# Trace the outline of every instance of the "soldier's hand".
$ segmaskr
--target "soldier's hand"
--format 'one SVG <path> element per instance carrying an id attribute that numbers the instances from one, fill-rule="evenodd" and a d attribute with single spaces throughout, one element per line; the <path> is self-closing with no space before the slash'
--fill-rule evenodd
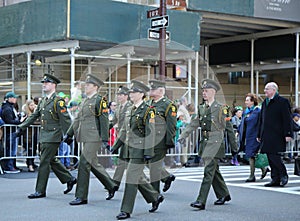
<path id="1" fill-rule="evenodd" d="M 102 148 L 104 148 L 108 150 L 110 153 L 110 144 L 109 146 L 108 141 L 102 141 Z"/>
<path id="2" fill-rule="evenodd" d="M 146 155 L 144 155 L 145 162 L 146 161 L 148 161 L 152 159 L 152 156 Z"/>
<path id="3" fill-rule="evenodd" d="M 183 145 L 185 144 L 186 139 L 184 138 L 178 138 L 177 142 L 178 142 Z"/>
<path id="4" fill-rule="evenodd" d="M 71 136 L 67 134 L 67 135 L 64 136 L 63 141 L 63 142 L 68 144 L 69 146 L 73 141 L 72 136 Z"/>
<path id="5" fill-rule="evenodd" d="M 24 131 L 20 128 L 19 127 L 15 133 L 16 137 L 22 137 L 20 136 L 24 134 Z"/>
<path id="6" fill-rule="evenodd" d="M 111 151 L 110 152 L 113 154 L 118 154 L 118 150 L 113 148 L 109 150 Z"/>

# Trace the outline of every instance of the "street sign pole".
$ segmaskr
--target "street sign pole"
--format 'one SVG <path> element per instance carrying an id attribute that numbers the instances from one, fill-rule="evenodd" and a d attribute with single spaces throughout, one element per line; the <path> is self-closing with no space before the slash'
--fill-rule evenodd
<path id="1" fill-rule="evenodd" d="M 160 36 L 159 43 L 160 53 L 159 68 L 160 72 L 159 76 L 160 80 L 165 81 L 166 75 L 166 68 L 165 70 L 166 64 L 166 29 L 167 28 L 164 27 L 160 28 Z M 166 15 L 166 0 L 160 0 L 161 17 Z"/>

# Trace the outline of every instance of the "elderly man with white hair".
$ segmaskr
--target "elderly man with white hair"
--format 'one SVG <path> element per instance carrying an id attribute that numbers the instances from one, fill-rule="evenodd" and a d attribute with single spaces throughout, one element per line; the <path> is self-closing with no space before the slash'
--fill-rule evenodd
<path id="1" fill-rule="evenodd" d="M 262 105 L 262 107 L 259 122 L 259 129 L 257 139 L 261 144 L 261 153 L 267 153 L 268 159 L 271 169 L 271 177 L 272 179 L 270 183 L 265 184 L 266 187 L 282 186 L 282 187 L 286 185 L 288 181 L 288 177 L 286 168 L 282 161 L 281 157 L 283 152 L 285 152 L 286 142 L 288 142 L 292 139 L 293 135 L 292 125 L 291 110 L 289 102 L 286 98 L 281 97 L 278 92 L 278 85 L 274 82 L 270 82 L 265 85 L 264 91 L 266 97 Z"/>

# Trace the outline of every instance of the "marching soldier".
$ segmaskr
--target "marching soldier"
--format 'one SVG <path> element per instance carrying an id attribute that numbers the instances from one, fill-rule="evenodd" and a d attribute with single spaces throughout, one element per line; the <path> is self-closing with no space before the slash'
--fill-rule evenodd
<path id="1" fill-rule="evenodd" d="M 143 99 L 146 93 L 149 89 L 146 85 L 139 81 L 133 80 L 129 95 L 133 105 L 126 113 L 124 123 L 117 140 L 112 148 L 112 152 L 123 146 L 124 150 L 124 157 L 129 159 L 126 176 L 126 183 L 121 208 L 121 212 L 115 217 L 118 219 L 125 219 L 129 218 L 131 213 L 132 213 L 136 196 L 138 189 L 148 203 L 152 203 L 152 207 L 148 212 L 154 212 L 158 209 L 159 205 L 165 198 L 156 191 L 152 185 L 146 181 L 143 171 L 145 165 L 154 155 L 154 134 L 155 114 L 153 109 L 147 105 Z"/>
<path id="2" fill-rule="evenodd" d="M 87 98 L 81 102 L 80 110 L 77 116 L 67 132 L 67 136 L 65 137 L 64 142 L 71 143 L 74 134 L 76 139 L 82 146 L 82 147 L 78 170 L 78 177 L 77 175 L 78 182 L 75 195 L 75 199 L 68 204 L 75 205 L 87 204 L 90 173 L 91 170 L 108 191 L 107 201 L 113 198 L 116 190 L 115 184 L 103 166 L 98 163 L 97 152 L 100 146 L 107 147 L 108 143 L 109 133 L 108 108 L 105 100 L 101 96 L 97 94 L 98 90 L 104 83 L 103 81 L 91 74 L 88 74 L 85 83 L 85 93 Z"/>
<path id="3" fill-rule="evenodd" d="M 119 134 L 120 130 L 124 124 L 125 114 L 127 112 L 128 108 L 132 106 L 132 104 L 128 99 L 128 93 L 129 89 L 127 87 L 123 86 L 122 85 L 117 92 L 118 107 L 111 122 L 110 123 L 110 128 L 116 125 L 117 137 Z M 124 149 L 126 148 L 121 147 L 119 150 L 119 154 L 117 166 L 114 174 L 113 179 L 117 186 L 117 190 L 119 188 L 123 175 L 128 163 L 128 158 L 127 160 L 124 156 Z"/>
<path id="4" fill-rule="evenodd" d="M 155 156 L 150 160 L 148 165 L 150 170 L 150 177 L 151 183 L 156 190 L 160 193 L 160 180 L 165 183 L 163 190 L 165 192 L 170 188 L 171 184 L 175 179 L 175 176 L 170 174 L 163 166 L 163 162 L 167 153 L 168 149 L 175 147 L 174 140 L 175 139 L 177 116 L 177 109 L 170 99 L 165 96 L 165 82 L 153 79 L 149 81 L 150 87 L 150 94 L 151 99 L 148 104 L 155 109 L 156 118 L 155 123 L 156 126 L 155 131 L 155 146 L 154 150 Z"/>
<path id="5" fill-rule="evenodd" d="M 24 122 L 18 126 L 19 128 L 17 134 L 19 135 L 39 118 L 41 123 L 40 138 L 40 146 L 41 150 L 40 163 L 35 191 L 35 192 L 27 197 L 30 199 L 46 197 L 46 188 L 51 168 L 62 184 L 67 183 L 67 189 L 63 192 L 66 194 L 71 191 L 76 182 L 76 178 L 72 177 L 70 174 L 56 157 L 57 150 L 64 134 L 65 134 L 71 123 L 71 122 L 64 100 L 56 95 L 56 88 L 60 81 L 59 79 L 54 76 L 49 74 L 45 74 L 41 82 L 43 83 L 43 92 L 45 93 L 45 97 L 40 101 L 34 113 Z"/>
<path id="6" fill-rule="evenodd" d="M 204 162 L 204 175 L 199 194 L 195 202 L 191 203 L 190 206 L 200 210 L 204 210 L 211 184 L 218 200 L 213 203 L 216 205 L 222 205 L 227 201 L 231 201 L 231 196 L 219 169 L 218 160 L 223 157 L 225 152 L 224 137 L 224 131 L 227 130 L 229 141 L 234 151 L 237 152 L 237 143 L 236 145 L 232 124 L 227 119 L 229 112 L 229 107 L 221 104 L 215 100 L 215 95 L 218 90 L 220 90 L 220 85 L 212 79 L 204 79 L 202 82 L 202 87 L 203 91 L 202 93 L 204 101 L 203 104 L 199 105 L 197 118 L 194 120 L 187 126 L 178 139 L 180 142 L 189 135 L 191 131 L 201 127 L 201 137 L 199 154 Z"/>

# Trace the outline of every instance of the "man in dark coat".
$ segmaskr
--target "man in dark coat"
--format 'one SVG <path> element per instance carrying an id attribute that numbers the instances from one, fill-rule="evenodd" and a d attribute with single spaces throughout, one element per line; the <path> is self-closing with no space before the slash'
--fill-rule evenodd
<path id="1" fill-rule="evenodd" d="M 266 153 L 268 157 L 269 162 L 271 169 L 271 174 L 272 182 L 265 184 L 266 187 L 281 186 L 285 186 L 288 181 L 288 177 L 286 168 L 282 161 L 281 156 L 282 153 L 285 152 L 286 142 L 288 142 L 292 139 L 293 135 L 292 127 L 291 110 L 290 105 L 288 100 L 278 95 L 278 85 L 274 82 L 270 82 L 266 84 L 264 91 L 266 96 L 262 106 L 259 122 L 259 127 L 257 139 L 261 144 L 261 153 Z"/>

